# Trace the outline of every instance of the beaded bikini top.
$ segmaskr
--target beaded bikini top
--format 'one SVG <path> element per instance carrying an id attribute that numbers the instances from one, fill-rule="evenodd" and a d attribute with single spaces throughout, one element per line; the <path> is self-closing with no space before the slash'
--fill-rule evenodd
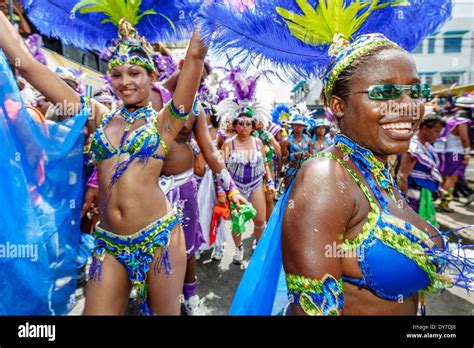
<path id="1" fill-rule="evenodd" d="M 150 104 L 131 113 L 124 107 L 104 114 L 101 124 L 96 130 L 93 136 L 91 147 L 92 156 L 95 163 L 99 163 L 116 155 L 127 154 L 126 160 L 117 163 L 116 170 L 111 180 L 110 187 L 114 184 L 125 171 L 133 160 L 137 158 L 144 163 L 151 157 L 160 160 L 164 160 L 164 157 L 157 154 L 159 147 L 162 147 L 166 156 L 168 151 L 168 147 L 159 135 L 156 123 L 158 114 Z M 105 128 L 112 118 L 116 117 L 122 117 L 127 123 L 123 135 L 120 142 L 119 148 L 115 148 L 109 140 L 105 132 Z M 145 119 L 146 123 L 142 126 L 137 128 L 128 135 L 128 132 L 135 121 Z"/>
<path id="2" fill-rule="evenodd" d="M 316 154 L 312 157 L 323 157 L 335 160 L 343 166 L 355 180 L 369 202 L 371 210 L 368 215 L 368 220 L 364 225 L 361 232 L 352 240 L 347 239 L 343 241 L 342 248 L 346 251 L 355 251 L 362 271 L 363 279 L 342 276 L 342 280 L 355 284 L 360 287 L 365 286 L 381 297 L 390 300 L 398 300 L 409 297 L 419 291 L 437 292 L 456 282 L 447 273 L 447 264 L 462 263 L 462 259 L 457 259 L 449 253 L 443 239 L 443 248 L 438 248 L 431 238 L 443 237 L 438 230 L 438 236 L 430 237 L 427 231 L 423 231 L 410 223 L 391 214 L 387 207 L 387 201 L 382 195 L 381 190 L 386 190 L 391 198 L 396 201 L 394 189 L 399 191 L 401 196 L 405 198 L 390 175 L 390 169 L 385 166 L 368 150 L 361 147 L 350 139 L 342 135 L 337 135 L 335 141 L 335 146 L 345 155 L 343 160 L 332 153 L 326 152 Z M 346 163 L 347 156 L 355 163 L 367 183 L 369 188 Z"/>

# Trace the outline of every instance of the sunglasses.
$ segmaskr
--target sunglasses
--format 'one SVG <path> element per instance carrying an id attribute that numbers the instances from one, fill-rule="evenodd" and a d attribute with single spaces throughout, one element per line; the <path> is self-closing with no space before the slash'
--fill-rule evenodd
<path id="1" fill-rule="evenodd" d="M 368 93 L 369 100 L 390 100 L 397 99 L 403 96 L 403 95 L 407 90 L 411 98 L 416 99 L 424 98 L 429 99 L 431 94 L 431 90 L 430 85 L 426 84 L 403 85 L 399 84 L 379 84 L 370 86 L 368 90 L 349 93 L 349 94 L 360 93 Z"/>
<path id="2" fill-rule="evenodd" d="M 250 121 L 245 122 L 243 121 L 239 121 L 238 124 L 240 126 L 252 126 L 252 122 Z"/>

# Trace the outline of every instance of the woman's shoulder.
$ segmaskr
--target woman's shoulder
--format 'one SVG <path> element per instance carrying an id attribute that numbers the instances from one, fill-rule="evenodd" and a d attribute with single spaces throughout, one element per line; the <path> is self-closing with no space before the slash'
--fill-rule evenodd
<path id="1" fill-rule="evenodd" d="M 236 137 L 236 135 L 231 135 L 233 136 L 230 136 L 226 139 L 224 140 L 223 145 L 224 146 L 228 146 L 233 143 Z"/>
<path id="2" fill-rule="evenodd" d="M 340 156 L 336 149 L 328 149 L 327 151 L 321 152 L 311 157 L 304 163 L 299 171 L 298 175 L 302 180 L 304 186 L 308 186 L 308 189 L 323 190 L 332 192 L 333 191 L 337 194 L 341 192 L 337 187 L 339 181 L 350 181 L 351 177 L 348 171 L 343 165 L 344 161 Z"/>

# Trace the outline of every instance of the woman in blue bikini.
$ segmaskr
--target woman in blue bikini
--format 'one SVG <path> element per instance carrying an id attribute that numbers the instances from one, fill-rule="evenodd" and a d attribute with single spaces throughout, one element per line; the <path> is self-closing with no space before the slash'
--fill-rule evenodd
<path id="1" fill-rule="evenodd" d="M 411 49 L 450 16 L 451 1 L 427 2 L 397 2 L 381 4 L 377 1 L 319 2 L 317 9 L 305 1 L 290 2 L 277 0 L 270 5 L 257 5 L 243 25 L 235 15 L 231 21 L 241 36 L 237 39 L 234 30 L 219 25 L 217 18 L 222 18 L 225 10 L 214 5 L 206 9 L 206 29 L 213 28 L 212 46 L 232 56 L 232 47 L 243 56 L 255 58 L 256 54 L 286 67 L 285 72 L 314 74 L 321 73 L 323 80 L 322 100 L 336 117 L 341 133 L 336 137 L 334 146 L 315 155 L 303 165 L 278 203 L 240 284 L 230 311 L 233 315 L 264 315 L 280 313 L 294 315 L 416 315 L 420 301 L 424 314 L 423 296 L 425 292 L 437 292 L 449 286 L 459 285 L 469 289 L 472 279 L 473 261 L 448 251 L 442 235 L 412 210 L 391 176 L 387 160 L 390 155 L 405 152 L 424 112 L 422 100 L 430 95 L 430 87 L 420 82 L 413 59 L 404 48 Z M 265 42 L 274 42 L 276 37 L 284 42 L 288 50 L 266 46 Z M 425 21 L 418 20 L 426 5 L 432 11 Z M 241 28 L 252 28 L 257 23 L 258 33 L 249 33 Z M 410 33 L 398 38 L 401 26 Z M 398 11 L 403 11 L 404 18 L 397 16 Z M 246 48 L 248 37 L 253 39 Z M 458 267 L 454 273 L 450 265 Z"/>
<path id="2" fill-rule="evenodd" d="M 101 104 L 78 94 L 70 88 L 52 72 L 34 60 L 4 15 L 0 13 L 0 47 L 11 62 L 21 61 L 19 69 L 24 77 L 39 91 L 56 104 L 74 106 L 67 111 L 71 117 L 81 111 L 90 113 L 87 126 L 93 137 L 91 149 L 97 168 L 99 187 L 100 221 L 96 229 L 96 242 L 86 294 L 85 315 L 119 315 L 125 312 L 132 286 L 136 290 L 141 313 L 146 315 L 153 314 L 179 315 L 186 260 L 186 253 L 183 234 L 180 224 L 181 214 L 176 207 L 171 207 L 162 191 L 156 186 L 168 148 L 182 127 L 191 112 L 199 114 L 195 97 L 200 81 L 207 49 L 202 43 L 199 34 L 194 34 L 189 46 L 180 79 L 172 100 L 159 112 L 154 111 L 150 101 L 150 93 L 156 74 L 151 56 L 151 47 L 124 17 L 116 24 L 119 29 L 119 37 L 108 66 L 112 87 L 123 102 L 124 107 L 116 110 L 109 110 Z"/>
<path id="3" fill-rule="evenodd" d="M 292 133 L 282 141 L 282 155 L 283 161 L 286 165 L 284 180 L 285 187 L 287 187 L 292 178 L 296 175 L 297 171 L 302 163 L 313 153 L 312 143 L 310 137 L 303 133 L 308 124 L 305 121 L 301 115 L 294 115 L 289 123 L 292 129 Z"/>

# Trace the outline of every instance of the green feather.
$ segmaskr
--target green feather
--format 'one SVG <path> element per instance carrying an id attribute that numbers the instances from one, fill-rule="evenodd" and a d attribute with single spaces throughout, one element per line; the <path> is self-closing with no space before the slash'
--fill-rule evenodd
<path id="1" fill-rule="evenodd" d="M 315 10 L 307 0 L 295 0 L 303 13 L 302 15 L 292 12 L 280 7 L 276 8 L 277 13 L 284 19 L 289 29 L 293 35 L 305 43 L 313 45 L 327 44 L 331 44 L 336 33 L 342 33 L 348 41 L 352 36 L 362 25 L 373 11 L 386 7 L 390 3 L 379 4 L 379 0 L 363 1 L 365 0 L 358 0 L 351 3 L 346 8 L 344 0 L 321 0 L 318 7 Z M 398 0 L 390 6 L 407 6 L 406 0 Z"/>
<path id="2" fill-rule="evenodd" d="M 158 14 L 153 10 L 146 10 L 140 16 L 139 13 L 142 2 L 141 0 L 82 0 L 75 5 L 71 11 L 72 12 L 78 11 L 82 14 L 96 12 L 105 14 L 108 18 L 103 20 L 102 23 L 110 22 L 117 26 L 120 20 L 124 18 L 135 27 L 142 18 L 146 15 Z M 168 18 L 162 15 L 164 17 L 170 22 Z"/>

